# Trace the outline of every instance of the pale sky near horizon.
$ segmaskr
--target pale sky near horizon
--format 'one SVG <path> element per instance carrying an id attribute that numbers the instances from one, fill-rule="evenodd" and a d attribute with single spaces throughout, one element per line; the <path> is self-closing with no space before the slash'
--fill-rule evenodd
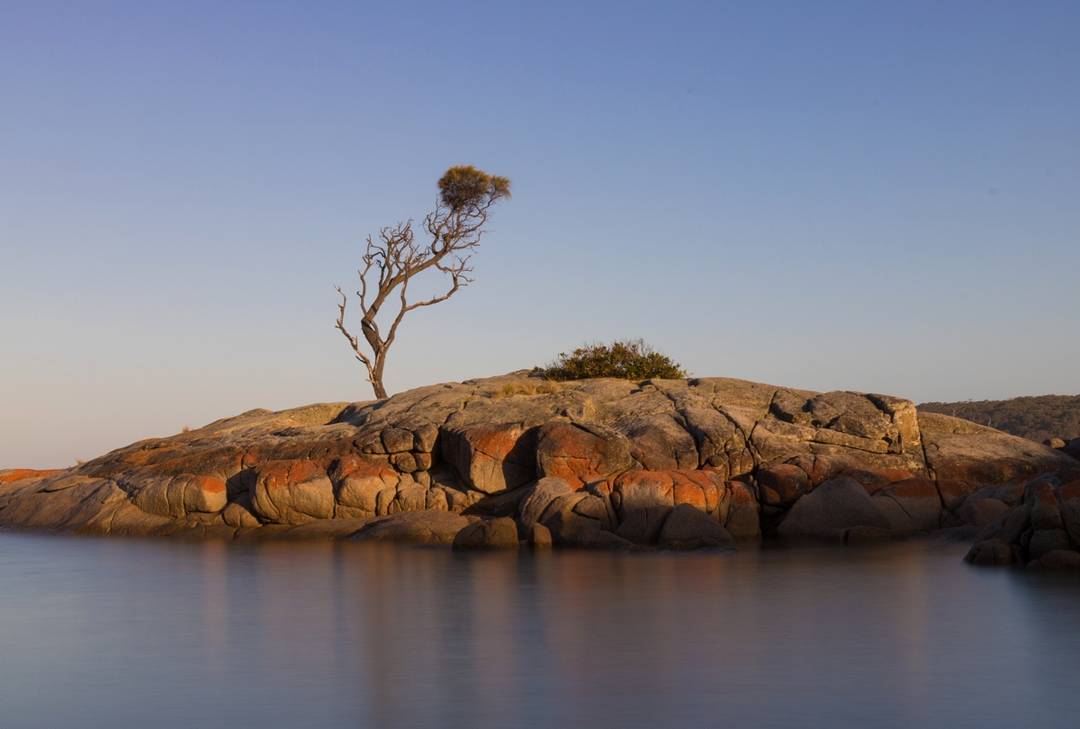
<path id="1" fill-rule="evenodd" d="M 407 319 L 388 366 L 389 390 L 529 368 L 587 340 L 642 336 L 699 375 L 732 376 L 804 388 L 874 390 L 926 401 L 1080 392 L 1080 245 L 1080 2 L 389 3 L 331 2 L 5 2 L 0 10 L 0 468 L 66 465 L 143 437 L 165 435 L 251 408 L 368 399 L 371 391 L 333 324 L 336 283 L 351 286 L 362 238 L 380 226 L 427 212 L 437 178 L 450 164 L 471 163 L 514 179 L 514 198 L 501 205 L 476 263 L 476 283 L 448 302 Z"/>

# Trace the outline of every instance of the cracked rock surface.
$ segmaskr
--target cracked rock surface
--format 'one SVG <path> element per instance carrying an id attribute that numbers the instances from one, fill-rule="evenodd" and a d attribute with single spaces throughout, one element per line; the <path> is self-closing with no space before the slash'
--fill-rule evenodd
<path id="1" fill-rule="evenodd" d="M 524 545 L 617 549 L 716 547 L 765 538 L 857 540 L 949 530 L 980 532 L 971 561 L 1067 566 L 1080 560 L 1080 462 L 1054 449 L 944 415 L 918 412 L 910 401 L 890 396 L 849 392 L 818 393 L 726 378 L 632 381 L 600 379 L 555 383 L 518 374 L 417 388 L 382 401 L 314 405 L 278 412 L 256 410 L 171 437 L 144 440 L 64 471 L 0 471 L 0 526 L 86 533 L 240 538 L 327 537 L 456 544 L 462 548 L 509 548 Z"/>

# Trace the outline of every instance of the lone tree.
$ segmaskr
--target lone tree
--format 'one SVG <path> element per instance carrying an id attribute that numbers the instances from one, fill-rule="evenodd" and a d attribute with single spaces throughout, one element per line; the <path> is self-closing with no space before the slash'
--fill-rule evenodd
<path id="1" fill-rule="evenodd" d="M 361 313 L 360 330 L 363 339 L 351 333 L 344 323 L 348 298 L 340 287 L 336 287 L 340 297 L 336 327 L 348 341 L 358 361 L 364 365 L 376 398 L 387 398 L 383 378 L 387 355 L 396 337 L 399 325 L 408 312 L 445 301 L 472 282 L 470 260 L 481 239 L 493 204 L 511 195 L 509 178 L 489 174 L 472 166 L 453 166 L 438 181 L 439 195 L 435 209 L 424 218 L 423 227 L 427 241 L 416 243 L 412 220 L 381 229 L 376 239 L 368 235 L 359 273 L 359 288 L 356 292 Z M 437 271 L 449 280 L 445 292 L 425 299 L 409 301 L 409 286 L 413 278 L 427 271 Z M 378 321 L 379 314 L 393 296 L 397 309 L 384 333 Z"/>

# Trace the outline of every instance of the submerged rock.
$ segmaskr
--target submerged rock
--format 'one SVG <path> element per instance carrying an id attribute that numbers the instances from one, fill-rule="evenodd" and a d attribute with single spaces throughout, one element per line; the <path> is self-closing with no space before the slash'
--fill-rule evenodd
<path id="1" fill-rule="evenodd" d="M 368 523 L 355 533 L 355 539 L 363 541 L 378 541 L 405 542 L 432 545 L 448 545 L 452 543 L 459 532 L 470 526 L 470 519 L 461 515 L 444 511 L 424 510 L 420 511 L 404 512 L 377 519 Z"/>

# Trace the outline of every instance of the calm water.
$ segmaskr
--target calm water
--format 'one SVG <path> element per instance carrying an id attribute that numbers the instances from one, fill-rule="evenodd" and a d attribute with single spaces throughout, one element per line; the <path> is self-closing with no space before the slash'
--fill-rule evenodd
<path id="1" fill-rule="evenodd" d="M 348 544 L 237 545 L 0 534 L 0 723 L 2 727 L 567 727 L 909 727 L 1080 726 L 1080 580 L 974 569 L 960 563 L 964 546 L 915 544 L 860 550 L 775 551 L 734 556 L 565 554 L 463 556 L 435 550 Z"/>

